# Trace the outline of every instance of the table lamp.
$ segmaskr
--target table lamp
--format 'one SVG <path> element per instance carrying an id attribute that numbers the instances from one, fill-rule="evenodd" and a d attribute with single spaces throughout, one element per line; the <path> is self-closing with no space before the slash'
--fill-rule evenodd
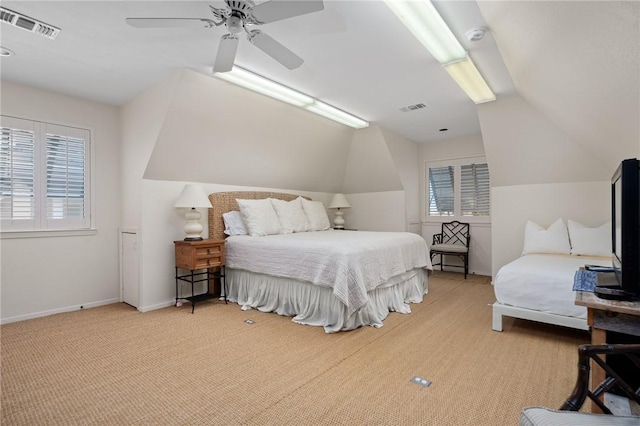
<path id="1" fill-rule="evenodd" d="M 343 217 L 343 213 L 342 209 L 346 209 L 351 207 L 346 198 L 343 194 L 335 194 L 332 199 L 328 209 L 335 209 L 334 229 L 344 229 L 345 221 Z"/>
<path id="2" fill-rule="evenodd" d="M 187 208 L 185 215 L 187 221 L 184 227 L 186 235 L 185 241 L 198 241 L 203 240 L 201 234 L 203 227 L 201 223 L 199 222 L 201 215 L 195 208 L 211 208 L 212 206 L 204 190 L 199 185 L 191 184 L 187 184 L 183 189 L 178 199 L 174 205 L 177 208 Z"/>

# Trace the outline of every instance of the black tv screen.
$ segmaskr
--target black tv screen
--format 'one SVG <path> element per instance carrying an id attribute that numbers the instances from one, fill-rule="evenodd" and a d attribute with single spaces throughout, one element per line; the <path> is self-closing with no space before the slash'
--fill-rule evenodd
<path id="1" fill-rule="evenodd" d="M 640 299 L 640 161 L 636 159 L 625 159 L 619 166 L 614 173 L 611 180 L 612 236 L 612 264 L 616 277 L 617 285 L 606 288 L 597 289 L 596 294 L 601 297 L 609 299 L 631 300 Z"/>

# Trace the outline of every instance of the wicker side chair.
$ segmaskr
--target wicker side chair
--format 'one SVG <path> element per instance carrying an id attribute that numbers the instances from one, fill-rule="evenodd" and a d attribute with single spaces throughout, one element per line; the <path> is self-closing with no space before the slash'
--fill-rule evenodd
<path id="1" fill-rule="evenodd" d="M 464 277 L 466 280 L 468 273 L 469 245 L 470 241 L 470 224 L 456 221 L 442 223 L 441 234 L 434 234 L 432 244 L 430 248 L 430 256 L 433 266 L 439 265 L 442 271 L 444 266 L 455 267 L 464 267 Z M 449 265 L 444 263 L 444 255 L 455 256 L 463 261 L 463 266 L 457 265 Z M 434 258 L 440 254 L 440 263 L 433 263 Z"/>

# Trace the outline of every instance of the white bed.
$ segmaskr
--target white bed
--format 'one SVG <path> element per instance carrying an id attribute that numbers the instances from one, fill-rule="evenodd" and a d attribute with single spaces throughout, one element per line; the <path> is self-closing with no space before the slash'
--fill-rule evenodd
<path id="1" fill-rule="evenodd" d="M 502 317 L 505 316 L 536 321 L 585 330 L 589 329 L 587 323 L 587 312 L 585 307 L 575 305 L 575 294 L 573 287 L 575 271 L 586 264 L 591 264 L 605 266 L 611 266 L 611 259 L 606 257 L 579 256 L 566 254 L 526 254 L 502 267 L 498 272 L 493 282 L 495 295 L 497 300 L 493 305 L 493 314 L 492 329 L 496 331 L 502 331 Z"/>
<path id="2" fill-rule="evenodd" d="M 390 312 L 411 313 L 409 304 L 421 302 L 428 289 L 426 269 L 432 269 L 426 242 L 420 235 L 404 232 L 374 232 L 326 230 L 254 237 L 248 236 L 231 236 L 226 239 L 226 280 L 228 300 L 240 304 L 243 309 L 256 309 L 293 317 L 294 322 L 307 325 L 322 326 L 327 333 L 353 329 L 365 325 L 380 327 Z M 220 229 L 224 229 L 220 218 L 223 213 L 238 209 L 235 199 L 252 199 L 275 198 L 290 201 L 298 196 L 289 194 L 244 192 L 210 194 L 213 207 L 209 213 L 210 238 L 221 238 Z"/>

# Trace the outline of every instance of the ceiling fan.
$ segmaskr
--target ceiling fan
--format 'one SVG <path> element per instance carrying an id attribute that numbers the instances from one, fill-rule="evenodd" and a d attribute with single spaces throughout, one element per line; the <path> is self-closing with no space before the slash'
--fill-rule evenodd
<path id="1" fill-rule="evenodd" d="M 227 72 L 232 69 L 238 46 L 240 33 L 244 30 L 249 41 L 257 47 L 290 70 L 297 68 L 302 65 L 303 59 L 265 33 L 257 29 L 250 29 L 250 27 L 273 22 L 306 14 L 323 10 L 324 5 L 322 0 L 272 0 L 256 4 L 251 0 L 225 0 L 226 7 L 220 8 L 209 5 L 214 19 L 204 18 L 126 18 L 127 24 L 139 28 L 156 28 L 193 26 L 211 28 L 220 26 L 224 24 L 229 32 L 221 37 L 213 69 L 214 72 Z"/>

